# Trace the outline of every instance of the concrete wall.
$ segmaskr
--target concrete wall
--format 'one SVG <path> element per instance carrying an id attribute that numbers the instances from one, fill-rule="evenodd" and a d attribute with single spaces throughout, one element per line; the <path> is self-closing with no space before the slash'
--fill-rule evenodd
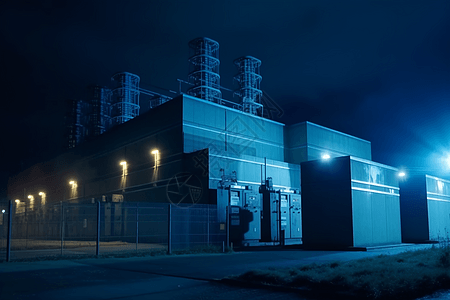
<path id="1" fill-rule="evenodd" d="M 276 188 L 300 188 L 300 174 L 298 165 L 284 163 L 284 141 L 283 130 L 284 124 L 279 123 L 256 116 L 231 109 L 224 106 L 183 95 L 183 122 L 184 152 L 188 153 L 209 147 L 209 163 L 210 189 L 216 189 L 223 173 L 219 170 L 224 169 L 226 175 L 231 175 L 235 170 L 239 184 L 252 185 L 260 185 L 263 177 L 272 177 Z M 207 160 L 203 157 L 198 157 L 202 162 Z M 268 159 L 265 167 L 264 158 Z M 267 169 L 267 176 L 263 174 Z"/>
<path id="2" fill-rule="evenodd" d="M 429 239 L 437 241 L 443 239 L 448 240 L 450 237 L 450 181 L 444 180 L 443 179 L 426 175 L 427 206 L 428 210 Z"/>
<path id="3" fill-rule="evenodd" d="M 164 182 L 169 180 L 173 175 L 183 170 L 182 157 L 183 153 L 181 116 L 182 110 L 181 99 L 175 99 L 153 110 L 109 131 L 92 141 L 83 144 L 49 161 L 38 164 L 10 179 L 8 186 L 8 195 L 10 199 L 19 199 L 29 204 L 28 195 L 34 195 L 36 204 L 40 203 L 40 197 L 38 193 L 42 191 L 46 193 L 47 203 L 79 198 L 94 198 L 98 199 L 105 195 L 110 198 L 112 194 L 125 194 L 128 201 L 156 201 L 166 195 Z M 158 166 L 155 170 L 155 157 L 150 153 L 154 148 L 160 151 Z M 119 163 L 123 160 L 127 161 L 127 175 L 123 177 L 123 170 Z M 69 180 L 77 181 L 77 187 L 73 190 L 69 184 Z"/>
<path id="4" fill-rule="evenodd" d="M 362 246 L 370 246 L 388 244 L 396 244 L 401 243 L 401 230 L 400 211 L 399 186 L 397 174 L 398 170 L 391 167 L 360 159 L 352 158 L 351 161 L 352 201 L 353 221 L 353 242 L 355 247 Z"/>
<path id="5" fill-rule="evenodd" d="M 349 155 L 369 160 L 371 159 L 371 146 L 370 142 L 315 124 L 308 122 L 304 122 L 293 125 L 286 126 L 284 135 L 286 143 L 285 156 L 287 162 L 299 164 L 304 161 L 320 159 L 326 152 L 331 157 L 347 156 Z"/>
<path id="6" fill-rule="evenodd" d="M 225 156 L 238 157 L 242 155 L 261 157 L 266 157 L 273 160 L 284 161 L 284 143 L 283 130 L 284 124 L 276 122 L 219 105 L 189 96 L 183 94 L 183 122 L 184 144 L 184 152 L 188 153 L 206 148 L 210 148 L 210 153 Z"/>
<path id="7" fill-rule="evenodd" d="M 303 240 L 305 246 L 320 247 L 362 247 L 387 244 L 401 243 L 400 207 L 397 169 L 358 158 L 348 156 L 331 159 L 327 161 L 318 160 L 301 163 L 302 193 Z"/>
<path id="8" fill-rule="evenodd" d="M 430 239 L 429 235 L 428 216 L 427 193 L 427 188 L 425 176 L 412 176 L 400 181 L 400 197 L 401 219 L 402 241 L 406 243 L 426 241 Z"/>
<path id="9" fill-rule="evenodd" d="M 401 182 L 401 193 L 402 233 L 403 242 L 421 242 L 430 240 L 433 241 L 446 240 L 450 238 L 450 181 L 427 175 L 420 175 L 407 178 Z"/>
<path id="10" fill-rule="evenodd" d="M 305 247 L 322 248 L 336 248 L 349 247 L 353 245 L 352 221 L 352 207 L 350 173 L 350 164 L 348 158 L 344 157 L 330 160 L 326 162 L 320 161 L 312 161 L 301 163 L 302 217 L 303 244 Z"/>

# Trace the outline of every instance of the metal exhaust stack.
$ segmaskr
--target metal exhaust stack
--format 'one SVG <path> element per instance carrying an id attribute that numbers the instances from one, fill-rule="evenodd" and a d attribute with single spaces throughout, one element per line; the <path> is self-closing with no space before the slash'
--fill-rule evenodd
<path id="1" fill-rule="evenodd" d="M 220 82 L 219 67 L 220 63 L 219 56 L 219 43 L 211 39 L 204 37 L 197 38 L 189 42 L 189 47 L 193 50 L 193 54 L 189 59 L 192 69 L 189 74 L 189 78 L 193 83 L 194 86 L 188 90 L 188 94 L 193 96 L 199 98 L 221 104 L 222 94 L 220 90 Z"/>
<path id="2" fill-rule="evenodd" d="M 255 115 L 262 114 L 263 105 L 261 103 L 262 92 L 260 89 L 260 83 L 262 79 L 260 72 L 261 61 L 258 59 L 251 56 L 246 56 L 238 58 L 234 62 L 234 63 L 238 69 L 239 73 L 234 76 L 234 80 L 238 81 L 239 87 L 234 93 L 239 96 L 241 105 L 244 112 L 250 113 Z"/>

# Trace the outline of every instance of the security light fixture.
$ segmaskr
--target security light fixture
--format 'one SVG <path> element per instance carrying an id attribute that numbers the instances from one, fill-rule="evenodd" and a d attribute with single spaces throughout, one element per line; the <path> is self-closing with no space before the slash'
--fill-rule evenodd
<path id="1" fill-rule="evenodd" d="M 4 208 L 2 211 L 2 213 L 5 213 L 6 212 Z"/>
<path id="2" fill-rule="evenodd" d="M 152 154 L 154 155 L 155 163 L 155 171 L 158 166 L 159 150 L 155 149 L 151 151 L 151 155 Z"/>
<path id="3" fill-rule="evenodd" d="M 20 200 L 19 199 L 15 199 L 16 204 L 17 203 L 20 203 Z"/>
<path id="4" fill-rule="evenodd" d="M 398 176 L 402 178 L 406 176 L 406 173 L 402 171 L 401 170 L 398 174 Z"/>
<path id="5" fill-rule="evenodd" d="M 327 160 L 330 159 L 330 155 L 328 154 L 323 154 L 322 157 L 323 160 Z"/>

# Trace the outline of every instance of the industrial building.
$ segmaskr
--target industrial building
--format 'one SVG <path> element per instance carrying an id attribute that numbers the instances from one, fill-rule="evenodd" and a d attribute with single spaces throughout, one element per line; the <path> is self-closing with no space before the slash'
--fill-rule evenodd
<path id="1" fill-rule="evenodd" d="M 286 243 L 301 243 L 301 229 L 300 162 L 315 159 L 326 153 L 331 156 L 352 155 L 370 159 L 371 154 L 369 142 L 307 122 L 289 126 L 229 107 L 187 95 L 181 95 L 85 143 L 52 160 L 38 164 L 10 180 L 8 194 L 10 198 L 30 202 L 23 194 L 35 195 L 35 201 L 40 201 L 39 192 L 45 191 L 47 203 L 63 201 L 82 202 L 100 201 L 117 203 L 126 202 L 193 203 L 218 204 L 220 221 L 226 222 L 226 206 L 230 207 L 232 241 L 239 239 L 246 245 L 275 244 L 284 239 Z M 189 179 L 189 190 L 180 192 L 177 182 Z M 271 204 L 276 211 L 283 210 L 280 216 L 264 208 Z M 281 199 L 281 207 L 276 205 L 277 199 Z"/>
<path id="2" fill-rule="evenodd" d="M 288 125 L 265 118 L 260 85 L 262 78 L 260 71 L 261 61 L 251 56 L 240 57 L 234 61 L 238 73 L 234 78 L 238 87 L 234 93 L 240 98 L 238 103 L 223 99 L 220 85 L 218 43 L 208 38 L 199 38 L 188 43 L 192 53 L 190 59 L 189 88 L 174 99 L 139 88 L 140 77 L 125 71 L 112 76 L 117 85 L 111 92 L 101 94 L 111 96 L 111 102 L 101 100 L 107 96 L 97 96 L 92 103 L 110 103 L 109 116 L 97 108 L 90 115 L 95 137 L 83 143 L 72 141 L 67 152 L 51 160 L 36 165 L 10 179 L 8 187 L 8 197 L 16 201 L 16 209 L 25 204 L 31 209 L 31 201 L 41 205 L 63 202 L 84 203 L 106 202 L 118 215 L 124 202 L 170 203 L 174 205 L 187 204 L 212 204 L 217 206 L 217 217 L 220 223 L 226 224 L 229 241 L 242 246 L 298 244 L 314 247 L 357 247 L 401 243 L 399 186 L 397 169 L 372 162 L 371 142 L 308 122 Z M 80 103 L 72 102 L 71 109 L 73 124 L 69 128 L 73 139 L 81 130 Z M 149 111 L 139 115 L 139 94 L 150 95 Z M 110 120 L 113 125 L 105 131 L 99 124 L 99 119 Z"/>
<path id="3" fill-rule="evenodd" d="M 374 246 L 401 243 L 401 231 L 398 169 L 367 160 L 350 156 L 346 156 L 324 161 L 310 161 L 301 164 L 302 182 L 303 236 L 304 246 L 316 248 L 341 248 Z"/>
<path id="4" fill-rule="evenodd" d="M 401 191 L 400 195 L 402 223 L 402 238 L 403 242 L 419 242 L 440 241 L 449 239 L 450 223 L 450 182 L 443 179 L 427 175 L 422 175 L 412 177 L 400 182 L 400 187 Z"/>

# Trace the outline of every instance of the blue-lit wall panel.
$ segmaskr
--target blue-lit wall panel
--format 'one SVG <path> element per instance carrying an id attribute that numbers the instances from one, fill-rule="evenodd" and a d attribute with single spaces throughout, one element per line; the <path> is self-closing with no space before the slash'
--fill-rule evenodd
<path id="1" fill-rule="evenodd" d="M 184 152 L 190 152 L 206 148 L 209 148 L 211 153 L 224 156 L 238 157 L 241 155 L 247 155 L 259 157 L 264 157 L 280 161 L 284 161 L 284 149 L 283 124 L 264 119 L 256 116 L 244 113 L 220 105 L 183 95 L 183 121 L 184 143 Z"/>
<path id="2" fill-rule="evenodd" d="M 450 237 L 450 181 L 445 180 L 427 175 L 425 178 L 426 180 L 427 201 L 428 213 L 429 235 L 430 240 L 440 241 L 441 240 L 448 240 Z"/>
<path id="3" fill-rule="evenodd" d="M 305 161 L 321 159 L 322 155 L 326 153 L 333 157 L 346 156 L 350 155 L 356 157 L 371 160 L 371 146 L 370 142 L 327 128 L 308 122 L 304 122 L 294 125 L 286 126 L 285 131 L 285 143 L 286 147 L 285 152 L 285 158 L 287 162 L 298 164 Z"/>
<path id="4" fill-rule="evenodd" d="M 369 161 L 351 158 L 351 180 L 352 188 L 354 247 L 401 243 L 400 201 L 399 198 L 399 186 L 397 176 L 397 169 L 382 165 Z"/>
<path id="5" fill-rule="evenodd" d="M 401 243 L 400 209 L 398 181 L 395 176 L 396 169 L 369 161 L 347 156 L 330 159 L 326 161 L 320 160 L 306 162 L 301 164 L 301 173 L 303 232 L 305 246 L 340 247 L 361 247 Z"/>

